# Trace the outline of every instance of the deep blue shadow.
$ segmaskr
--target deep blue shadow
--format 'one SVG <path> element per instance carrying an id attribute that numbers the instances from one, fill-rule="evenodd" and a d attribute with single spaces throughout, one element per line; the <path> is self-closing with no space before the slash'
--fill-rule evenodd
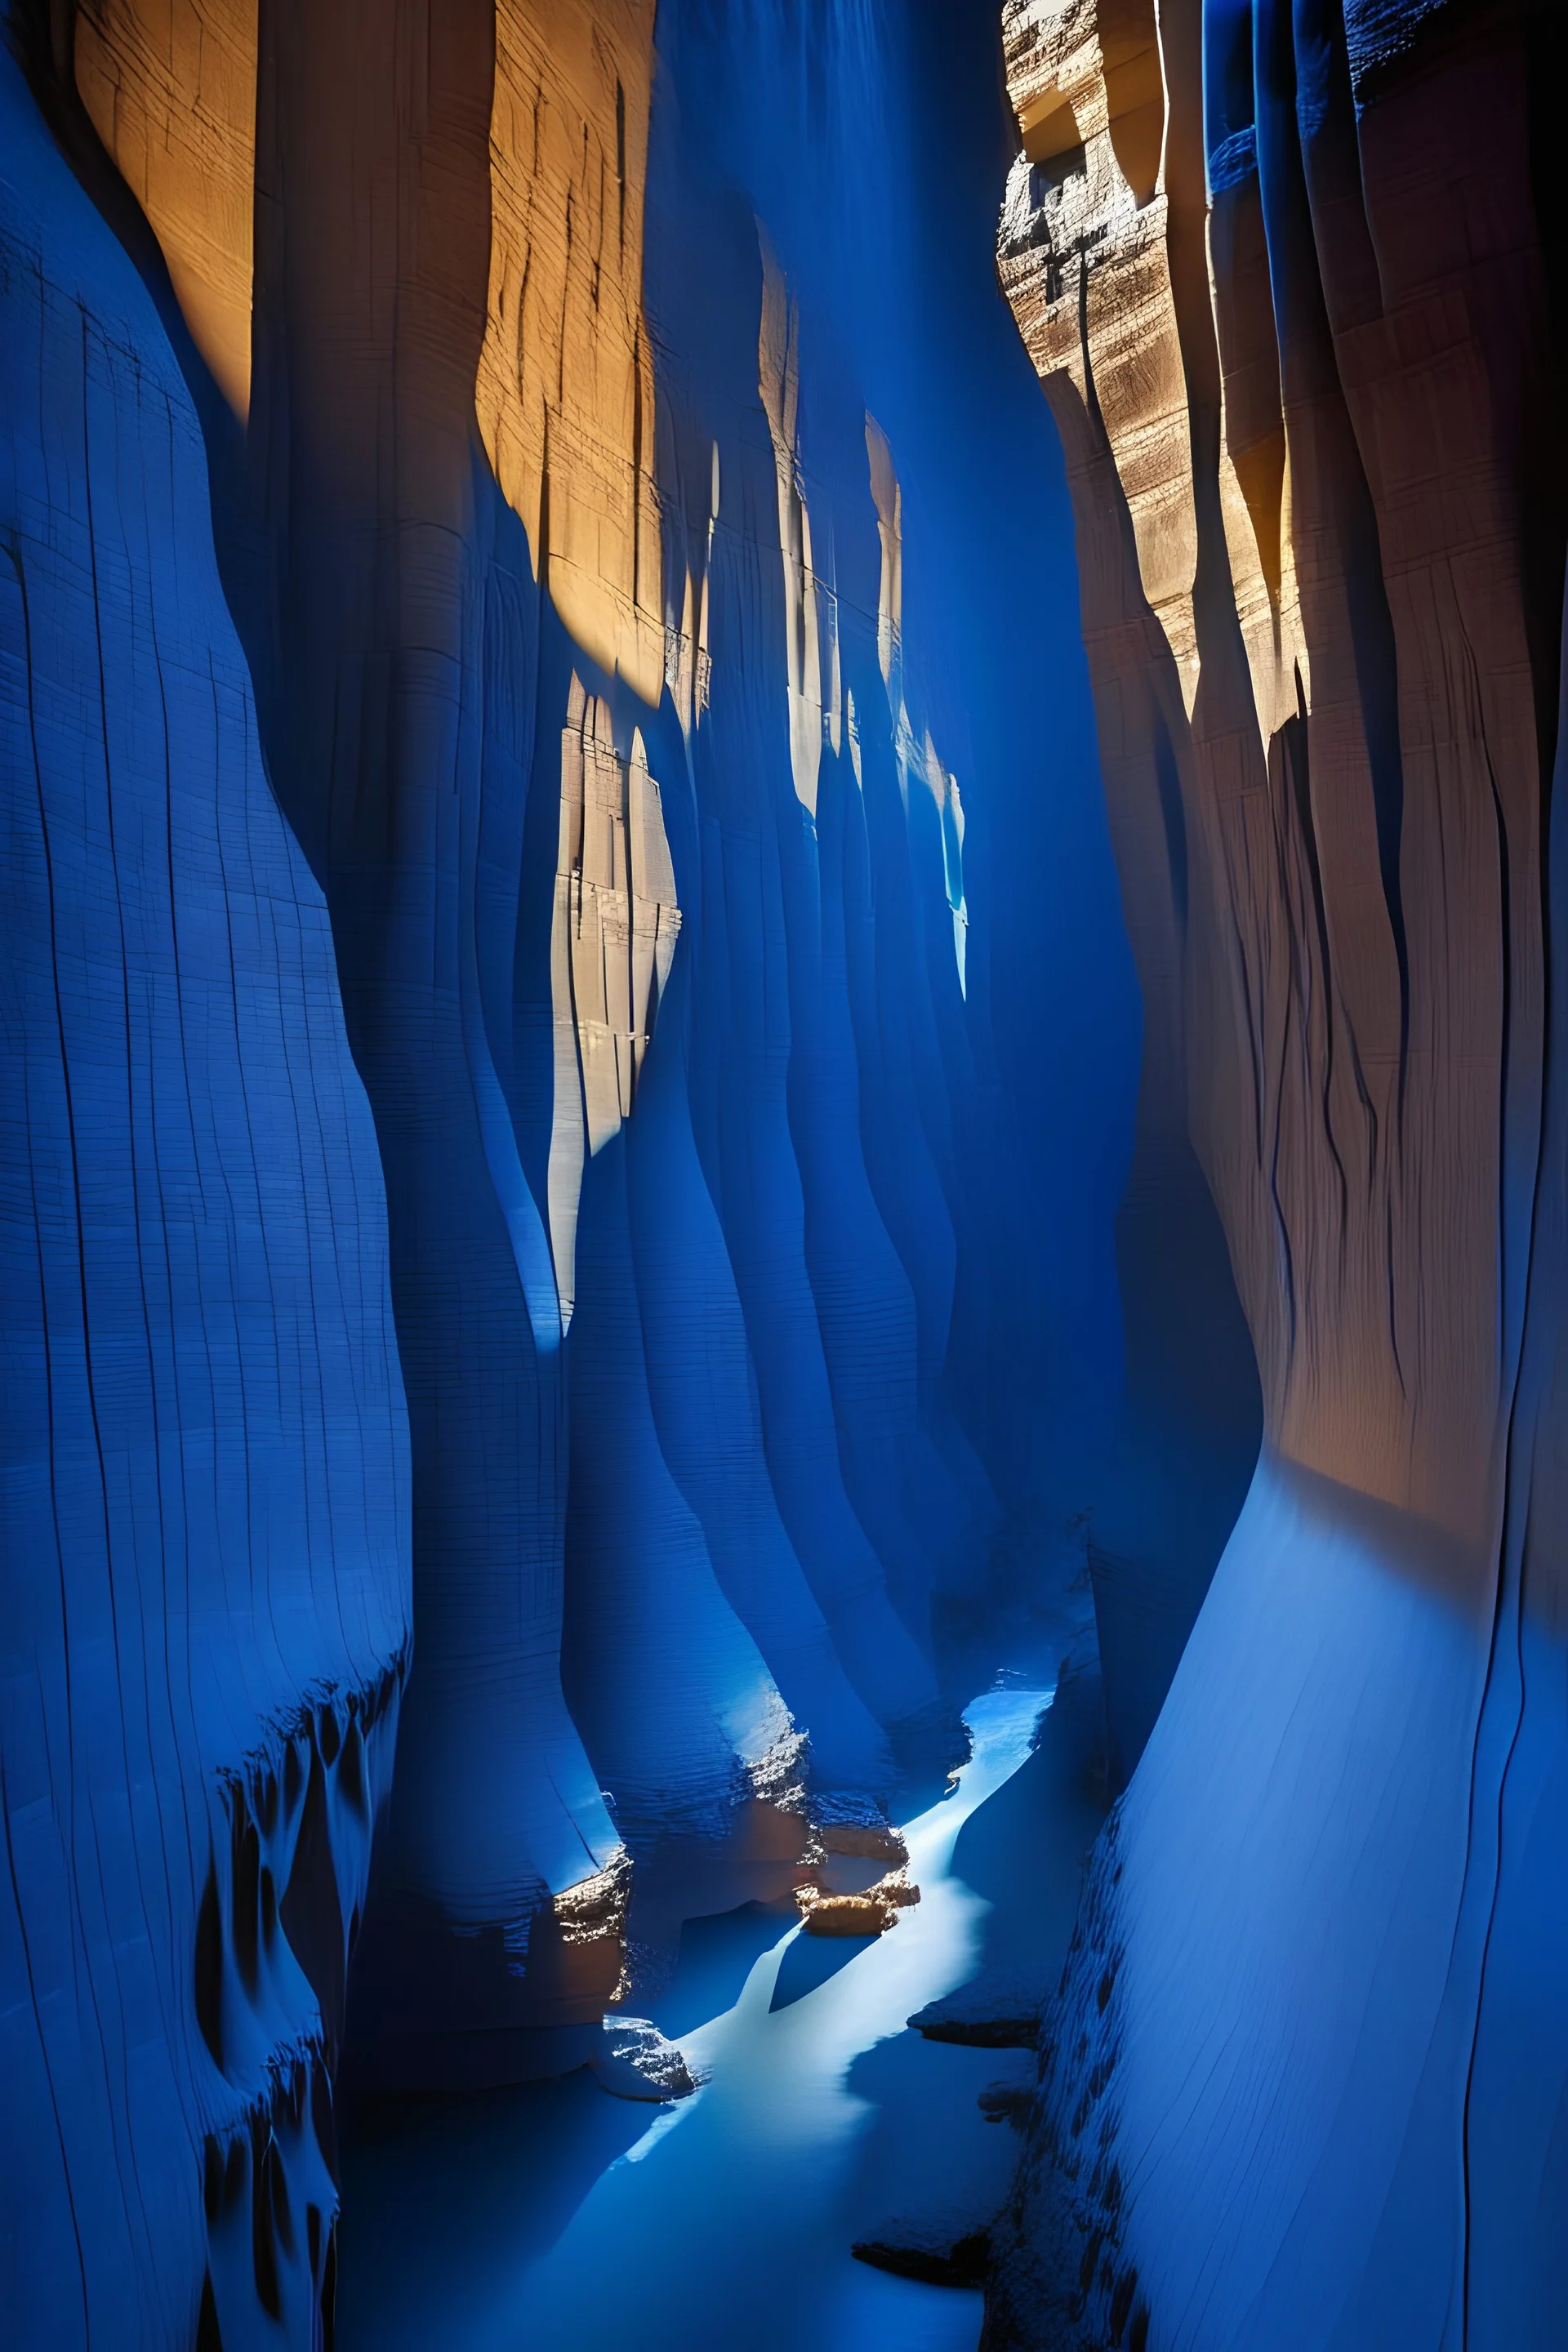
<path id="1" fill-rule="evenodd" d="M 789 1916 L 753 1901 L 726 1913 L 688 1920 L 682 1929 L 677 1971 L 667 1991 L 648 2005 L 648 2013 L 663 2032 L 674 2040 L 729 2011 L 735 2003 L 755 1961 L 787 1932 Z"/>
<path id="2" fill-rule="evenodd" d="M 802 1935 L 788 1948 L 780 1965 L 770 2011 L 784 2010 L 823 1984 L 868 1948 L 868 1937 L 827 1937 Z"/>
<path id="3" fill-rule="evenodd" d="M 585 2068 L 565 2077 L 467 2097 L 369 2102 L 352 2116 L 343 2138 L 343 2211 L 336 2339 L 341 2352 L 429 2352 L 430 2347 L 468 2341 L 468 2326 L 503 2306 L 515 2280 L 555 2242 L 600 2175 L 648 2129 L 658 2109 L 606 2096 Z"/>

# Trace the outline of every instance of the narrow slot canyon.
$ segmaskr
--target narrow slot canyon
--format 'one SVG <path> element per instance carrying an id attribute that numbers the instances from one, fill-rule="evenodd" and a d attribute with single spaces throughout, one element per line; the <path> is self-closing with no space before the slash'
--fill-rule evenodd
<path id="1" fill-rule="evenodd" d="M 21 2352 L 1489 2352 L 1568 2344 L 1568 1383 L 1558 1367 L 1568 1240 L 1563 750 L 1568 223 L 1549 118 L 1568 59 L 1561 0 L 0 0 L 0 2337 Z"/>

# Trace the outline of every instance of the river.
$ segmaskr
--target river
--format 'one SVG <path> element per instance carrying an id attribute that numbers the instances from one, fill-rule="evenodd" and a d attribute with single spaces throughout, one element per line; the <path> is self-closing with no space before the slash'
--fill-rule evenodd
<path id="1" fill-rule="evenodd" d="M 338 2339 L 350 2352 L 973 2352 L 982 2321 L 980 2294 L 915 2284 L 855 2262 L 848 2246 L 893 2214 L 991 2210 L 1004 2194 L 1014 2151 L 1012 2133 L 982 2118 L 974 2100 L 986 2083 L 1028 2064 L 1021 2054 L 931 2043 L 904 2029 L 909 2015 L 972 1975 L 985 1904 L 952 1869 L 961 1826 L 1023 1763 L 1047 1692 L 1005 1685 L 965 1708 L 973 1747 L 950 1794 L 903 1827 L 922 1901 L 874 1943 L 816 1939 L 757 1909 L 689 1927 L 681 1969 L 656 2016 L 708 2078 L 693 2097 L 657 2109 L 608 2098 L 586 2074 L 475 2099 L 416 2103 L 347 2147 Z"/>

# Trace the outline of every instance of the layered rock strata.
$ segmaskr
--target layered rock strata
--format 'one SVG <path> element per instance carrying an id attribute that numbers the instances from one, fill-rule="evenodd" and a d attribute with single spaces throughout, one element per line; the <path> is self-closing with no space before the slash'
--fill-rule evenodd
<path id="1" fill-rule="evenodd" d="M 1048 429 L 988 272 L 990 42 L 924 8 L 901 24 L 650 2 L 15 0 L 17 264 L 7 427 L 33 474 L 16 501 L 27 728 L 56 873 L 16 853 L 22 1057 L 54 1050 L 28 939 L 91 980 L 64 1053 L 96 1092 L 73 1149 L 81 1198 L 47 1244 L 79 1286 L 112 1550 L 62 1535 L 66 1613 L 112 1599 L 110 1643 L 23 1623 L 11 1679 L 46 1691 L 47 1763 L 18 1749 L 24 1830 L 102 1861 L 106 1927 L 79 1883 L 53 1906 L 18 1864 L 27 1936 L 80 1918 L 97 2016 L 138 1986 L 141 1902 L 162 2006 L 127 2012 L 125 2087 L 50 2074 L 65 2158 L 19 2183 L 26 2321 L 47 2305 L 60 2340 L 314 2341 L 331 2327 L 333 2087 L 466 2087 L 623 2055 L 602 2017 L 669 1967 L 682 1920 L 822 1877 L 832 1900 L 888 1878 L 887 1791 L 904 1769 L 937 1787 L 960 1744 L 949 1683 L 989 1672 L 998 1617 L 1055 1641 L 1081 1449 L 1114 1384 L 1107 1217 L 1128 1120 L 1130 1011 L 1097 817 Z M 122 1762 L 62 1748 L 47 1695 L 87 1641 Z M 954 71 L 968 77 L 959 204 L 931 205 L 905 124 L 952 111 Z M 184 1673 L 168 1496 L 195 1489 L 185 1438 L 213 1450 L 212 1501 L 185 1512 L 200 1642 Z M 11 2011 L 61 2067 L 66 1959 L 29 1947 Z M 1012 707 L 1045 593 L 1061 680 L 1048 743 Z M 68 2207 L 83 2181 L 129 2217 L 78 2262 Z M 27 1078 L 23 1223 L 51 1196 Z M 174 1675 L 170 1738 L 133 1725 L 142 1651 L 152 1692 Z M 1021 492 L 991 428 L 995 399 L 1033 454 Z M 47 1347 L 74 1327 L 51 1292 Z"/>
<path id="2" fill-rule="evenodd" d="M 1551 2003 L 1524 1989 L 1556 1914 L 1541 1891 L 1565 1833 L 1548 1758 L 1562 1755 L 1561 1666 L 1545 1459 L 1555 1413 L 1558 1045 L 1548 1016 L 1549 830 L 1563 593 L 1562 479 L 1548 403 L 1562 243 L 1533 85 L 1555 55 L 1550 19 L 1508 7 L 1160 10 L 1161 156 L 1152 178 L 1130 165 L 1119 79 L 1124 14 L 1021 0 L 1005 12 L 1009 83 L 1023 140 L 999 233 L 1002 276 L 1068 448 L 1108 794 L 1152 1031 L 1163 1038 L 1161 1129 L 1191 1139 L 1218 1209 L 1262 1383 L 1264 1456 L 1142 1763 L 1101 1848 L 1047 2034 L 1041 2093 L 988 2326 L 996 2345 L 1503 2345 L 1547 2329 L 1568 2189 L 1559 2148 L 1566 2067 Z"/>
<path id="3" fill-rule="evenodd" d="M 1186 378 L 1175 317 L 1172 271 L 1183 255 L 1163 153 L 1163 84 L 1152 0 L 1097 18 L 1093 9 L 1014 11 L 1005 18 L 1009 84 L 1023 144 L 1008 181 L 998 245 L 1000 274 L 1061 436 L 1074 505 L 1081 609 L 1110 826 L 1143 1001 L 1143 1043 L 1134 1157 L 1116 1229 L 1129 1381 L 1123 1418 L 1098 1464 L 1086 1535 L 1104 1664 L 1113 1776 L 1124 1785 L 1148 1736 L 1253 1470 L 1262 1429 L 1256 1363 L 1222 1225 L 1191 1127 L 1186 940 L 1204 915 L 1206 879 L 1184 801 L 1198 683 L 1198 542 Z M 1196 259 L 1205 309 L 1200 156 Z M 1159 116 L 1149 117 L 1151 72 Z"/>
<path id="4" fill-rule="evenodd" d="M 185 467 L 165 499 L 152 427 L 123 461 L 193 619 L 178 674 L 216 680 L 210 735 L 190 721 L 191 792 L 244 789 L 247 854 L 268 857 L 281 1003 L 307 964 L 309 1069 L 246 1031 L 270 982 L 220 969 L 203 1004 L 236 1003 L 241 1071 L 273 1073 L 252 1146 L 266 1172 L 312 1098 L 340 1121 L 276 1232 L 240 1187 L 230 1281 L 247 1304 L 307 1267 L 319 1290 L 326 1468 L 309 1456 L 310 1553 L 282 1604 L 260 1576 L 222 1638 L 247 1655 L 249 1612 L 300 1629 L 284 1669 L 233 1701 L 213 1753 L 182 1755 L 169 1790 L 219 1793 L 186 1916 L 169 1910 L 174 2023 L 222 2076 L 175 2189 L 208 2234 L 150 2232 L 131 2270 L 209 2342 L 325 2326 L 331 2214 L 326 2104 L 341 2042 L 361 2085 L 471 2085 L 606 2057 L 602 2012 L 668 1964 L 685 1916 L 787 1892 L 848 1829 L 871 1827 L 902 1765 L 939 1781 L 958 1743 L 942 1669 L 955 1643 L 983 1644 L 1011 1562 L 1064 1502 L 1066 1441 L 1042 1473 L 1037 1434 L 1049 1377 L 1086 1426 L 1113 1374 L 1091 1341 L 1109 1276 L 1098 1177 L 1121 1149 L 1121 1068 L 1053 1130 L 1082 1249 L 1033 1220 L 1013 1080 L 1069 958 L 1065 933 L 1018 944 L 995 992 L 997 872 L 975 812 L 1014 805 L 1036 865 L 1028 922 L 1082 896 L 1060 877 L 1079 856 L 1108 906 L 1081 756 L 1058 760 L 1065 841 L 995 686 L 1010 661 L 967 623 L 973 519 L 942 509 L 942 464 L 888 327 L 932 227 L 888 94 L 901 42 L 836 25 L 834 89 L 861 91 L 857 122 L 812 112 L 805 26 L 759 9 L 727 45 L 700 9 L 650 6 L 195 0 L 28 0 L 10 31 L 74 184 L 16 84 L 42 262 L 79 217 L 139 308 L 107 410 L 134 419 L 154 383 Z M 248 1465 L 319 1375 L 234 1393 L 225 1339 L 187 1339 Z M 173 707 L 163 612 L 132 650 L 139 759 Z M 151 818 L 122 862 L 141 890 L 208 870 Z M 978 343 L 1017 408 L 1028 377 L 989 285 Z M 222 840 L 211 908 L 252 943 L 251 886 Z M 51 645 L 92 652 L 120 572 L 62 617 Z M 1050 1559 L 1017 1607 L 1040 1639 L 1063 1564 Z M 75 671 L 37 698 L 44 728 L 78 723 Z M 868 216 L 836 153 L 903 195 Z M 121 1178 L 141 1146 L 134 1087 L 110 1154 Z M 294 1471 L 251 1505 L 279 1542 Z M 1017 637 L 1017 599 L 999 574 L 979 599 Z M 938 44 L 907 75 L 922 105 L 942 88 Z M 218 1083 L 189 1071 L 157 1101 L 190 1108 Z M 847 367 L 839 326 L 874 320 Z"/>

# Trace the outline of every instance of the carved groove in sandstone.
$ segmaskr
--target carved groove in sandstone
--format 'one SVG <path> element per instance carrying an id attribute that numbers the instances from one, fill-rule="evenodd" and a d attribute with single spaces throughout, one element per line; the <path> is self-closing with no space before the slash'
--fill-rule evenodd
<path id="1" fill-rule="evenodd" d="M 1007 0 L 1004 38 L 1022 142 L 998 231 L 1001 276 L 1068 450 L 1107 794 L 1147 1017 L 1142 1149 L 1195 1144 L 1224 1227 L 1263 1386 L 1265 1456 L 1149 1746 L 1096 1868 L 1058 2000 L 1017 2210 L 1005 2238 L 988 2342 L 1023 2344 L 1500 2341 L 1546 2306 L 1551 2161 L 1502 2124 L 1523 2078 L 1488 1984 L 1538 1932 L 1497 1822 L 1532 1803 L 1509 1758 L 1559 1738 L 1542 1683 L 1499 1663 L 1537 1642 L 1518 1546 L 1548 1419 L 1524 1338 L 1560 1318 L 1542 1122 L 1562 1075 L 1545 1030 L 1544 837 L 1562 609 L 1563 512 L 1546 396 L 1548 235 L 1526 62 L 1538 32 L 1529 9 L 1285 6 L 1159 10 L 1167 124 L 1161 173 L 1145 197 L 1116 146 L 1110 12 L 1054 0 Z M 1562 2084 L 1562 2036 L 1529 2000 L 1530 2030 Z M 1355 1665 L 1360 1697 L 1315 1662 L 1321 1643 Z M 1310 1996 L 1295 1984 L 1300 1937 L 1317 1955 Z"/>
<path id="2" fill-rule="evenodd" d="M 37 107 L 5 61 L 3 391 L 14 595 L 2 607 L 21 792 L 5 966 L 27 1058 L 17 1230 L 46 1267 L 47 1331 L 20 1315 L 23 1549 L 49 1558 L 37 1465 L 104 1504 L 106 1532 L 58 1525 L 62 1621 L 6 1634 L 5 1784 L 34 1984 L 3 1979 L 28 2100 L 25 2333 L 71 2337 L 79 2262 L 83 2336 L 200 2346 L 330 2331 L 335 2257 L 331 2103 L 339 2089 L 464 2089 L 621 2059 L 603 2010 L 668 1974 L 685 1917 L 786 1895 L 803 1869 L 889 1916 L 909 1900 L 884 1809 L 900 1763 L 941 1770 L 963 1738 L 938 1659 L 970 1642 L 1042 1507 L 1035 1215 L 969 922 L 963 802 L 1088 793 L 1087 762 L 1016 745 L 966 709 L 976 632 L 928 593 L 964 534 L 921 515 L 939 460 L 910 415 L 885 435 L 800 260 L 793 285 L 739 179 L 673 102 L 677 25 L 656 68 L 653 0 L 12 0 Z M 83 1080 L 83 1198 L 64 1183 L 55 1038 Z M 637 2095 L 692 2078 L 639 2020 L 622 2021 Z M 1064 1330 L 1089 1325 L 1104 1254 L 1058 1280 Z M 1142 49 L 1128 40 L 1121 152 L 1142 172 Z M 1024 1040 L 1043 1002 L 1029 940 L 1002 1026 Z M 1008 1360 L 984 1392 L 959 1393 L 997 1325 Z M 105 2215 L 89 2251 L 67 2240 L 74 2203 Z M 663 131 L 661 212 L 647 219 L 654 120 Z M 94 1489 L 82 1401 L 104 1412 Z M 1116 1128 L 1110 1079 L 1083 1160 Z"/>
<path id="3" fill-rule="evenodd" d="M 320 2316 L 331 2326 L 339 2185 L 332 2080 L 343 2031 L 347 1979 L 366 1895 L 373 1829 L 385 1804 L 406 1661 L 399 1657 L 369 1691 L 332 1694 L 310 1705 L 240 1771 L 223 1775 L 214 1843 L 195 1924 L 194 2001 L 196 2021 L 213 2063 L 247 2105 L 222 2127 L 208 2127 L 203 2145 L 203 2200 L 208 2241 L 203 2296 L 216 2327 L 242 2334 L 253 2302 L 301 2342 L 314 2340 Z M 300 1978 L 319 2010 L 319 2023 L 289 2031 L 301 2011 Z"/>
<path id="4" fill-rule="evenodd" d="M 820 583 L 813 564 L 810 520 L 800 474 L 797 418 L 799 397 L 798 311 L 770 247 L 764 242 L 763 308 L 759 348 L 759 383 L 772 440 L 777 481 L 779 544 L 783 567 L 792 771 L 797 798 L 813 817 L 816 814 L 818 770 L 825 737 L 837 753 L 842 725 L 835 601 L 830 585 Z M 825 687 L 824 641 L 828 654 Z"/>
<path id="5" fill-rule="evenodd" d="M 1218 190 L 1210 227 L 1217 320 L 1204 313 L 1179 322 L 1168 257 L 1173 197 L 1164 189 L 1139 212 L 1103 154 L 1096 168 L 1102 84 L 1089 12 L 1018 5 L 1007 18 L 1015 101 L 1026 108 L 1053 75 L 1078 91 L 1089 162 L 1067 210 L 1026 160 L 1014 167 L 1001 233 L 1003 278 L 1059 423 L 1079 487 L 1085 572 L 1104 576 L 1106 617 L 1089 620 L 1102 728 L 1114 762 L 1115 703 L 1153 708 L 1170 740 L 1190 895 L 1184 947 L 1188 1002 L 1204 1006 L 1204 1059 L 1192 1074 L 1192 1124 L 1229 1234 L 1257 1344 L 1272 1438 L 1293 1458 L 1418 1512 L 1482 1551 L 1492 1512 L 1491 1403 L 1500 1379 L 1489 1238 L 1499 1219 L 1496 1177 L 1485 1175 L 1501 1090 L 1504 953 L 1514 989 L 1507 1049 L 1520 1070 L 1540 1048 L 1539 885 L 1534 830 L 1525 819 L 1535 740 L 1523 612 L 1499 568 L 1510 530 L 1500 459 L 1487 449 L 1466 468 L 1475 487 L 1474 550 L 1434 560 L 1397 547 L 1411 493 L 1363 469 L 1393 414 L 1392 328 L 1357 325 L 1347 392 L 1312 394 L 1304 373 L 1310 326 L 1285 322 L 1286 449 L 1279 459 L 1257 348 L 1261 295 L 1255 172 Z M 1217 346 L 1226 429 L 1218 499 L 1206 488 L 1209 576 L 1237 578 L 1201 642 L 1192 618 L 1200 543 L 1190 453 L 1184 342 Z M 1395 665 L 1371 677 L 1382 655 L 1356 599 L 1383 598 L 1365 582 L 1356 501 L 1377 504 L 1392 590 L 1381 631 L 1396 648 L 1403 749 L 1390 738 Z M 1451 433 L 1504 394 L 1475 340 L 1457 343 L 1444 404 Z M 1390 290 L 1391 308 L 1424 320 L 1442 299 L 1435 267 Z M 1380 837 L 1379 799 L 1405 773 L 1395 880 Z M 1445 630 L 1477 667 L 1472 686 L 1440 674 Z M 1116 506 L 1131 517 L 1136 568 L 1118 570 Z M 1438 1192 L 1427 1182 L 1433 1155 L 1476 1172 Z M 1425 1269 L 1457 1262 L 1474 1275 L 1434 1296 Z M 1416 740 L 1417 713 L 1435 708 L 1451 735 Z M 1491 608 L 1468 612 L 1469 583 L 1494 582 Z M 1468 984 L 1449 978 L 1451 941 L 1472 959 Z M 1310 587 L 1295 577 L 1303 544 L 1314 551 Z M 1508 906 L 1513 935 L 1498 940 L 1494 908 Z M 1158 619 L 1175 674 L 1139 610 Z"/>
<path id="6" fill-rule="evenodd" d="M 668 980 L 680 919 L 658 782 L 650 776 L 641 730 L 634 730 L 628 757 L 616 753 L 610 709 L 599 697 L 587 697 L 574 672 L 562 744 L 561 836 L 552 939 L 552 982 L 555 1030 L 555 1089 L 549 1178 L 552 1240 L 563 1322 L 569 1324 L 574 1297 L 574 1233 L 584 1160 L 604 1148 L 628 1118 L 658 999 Z"/>

